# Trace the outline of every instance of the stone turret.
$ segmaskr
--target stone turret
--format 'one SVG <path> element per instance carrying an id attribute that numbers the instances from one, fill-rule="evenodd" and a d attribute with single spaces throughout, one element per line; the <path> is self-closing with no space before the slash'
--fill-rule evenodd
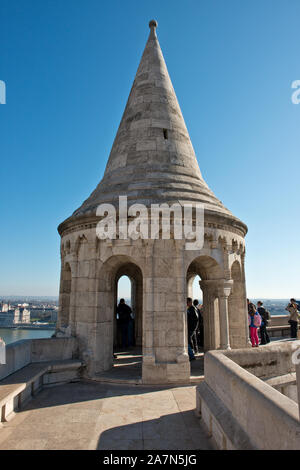
<path id="1" fill-rule="evenodd" d="M 200 275 L 204 306 L 204 350 L 248 346 L 248 336 L 244 263 L 245 250 L 244 237 L 248 228 L 227 209 L 208 187 L 201 174 L 191 141 L 172 85 L 156 34 L 157 22 L 153 20 L 149 22 L 150 34 L 111 151 L 103 178 L 87 200 L 67 219 L 58 228 L 62 239 L 61 248 L 62 263 L 58 328 L 79 337 L 83 357 L 89 357 L 88 375 L 92 376 L 111 367 L 114 338 L 116 334 L 115 308 L 118 279 L 125 274 L 131 279 L 133 308 L 136 314 L 135 329 L 136 343 L 143 347 L 143 383 L 188 382 L 190 369 L 187 351 L 186 311 L 186 295 L 192 295 L 192 283 L 196 275 Z M 117 207 L 120 196 L 127 196 L 129 204 L 137 203 L 146 205 L 167 203 L 179 205 L 201 203 L 204 207 L 204 243 L 201 249 L 187 251 L 184 240 L 171 239 L 99 240 L 96 233 L 97 218 L 96 211 L 99 204 L 108 203 Z"/>
<path id="2" fill-rule="evenodd" d="M 219 214 L 240 225 L 246 233 L 246 227 L 231 214 L 216 197 L 203 179 L 196 157 L 174 89 L 172 85 L 156 33 L 157 23 L 154 19 L 149 22 L 150 34 L 136 74 L 119 128 L 110 153 L 103 179 L 89 197 L 74 213 L 71 217 L 60 226 L 59 231 L 70 224 L 76 223 L 76 218 L 94 215 L 99 204 L 104 203 L 112 203 L 117 204 L 119 195 L 123 194 L 127 195 L 128 201 L 150 205 L 151 203 L 198 202 L 205 203 L 206 213 Z"/>

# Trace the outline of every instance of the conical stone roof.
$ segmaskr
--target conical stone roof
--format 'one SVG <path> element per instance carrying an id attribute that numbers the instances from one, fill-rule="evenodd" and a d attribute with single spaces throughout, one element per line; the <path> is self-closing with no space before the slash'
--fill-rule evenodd
<path id="1" fill-rule="evenodd" d="M 246 229 L 246 226 L 232 215 L 215 196 L 202 177 L 193 147 L 168 72 L 156 33 L 157 22 L 153 20 L 149 22 L 150 34 L 131 89 L 124 113 L 113 144 L 103 178 L 89 197 L 59 228 L 60 233 L 65 223 L 95 215 L 97 206 L 102 203 L 118 204 L 120 196 L 127 196 L 129 205 L 136 202 L 145 204 L 149 207 L 153 203 L 174 203 L 197 202 L 205 204 L 205 212 L 225 217 L 237 222 Z"/>

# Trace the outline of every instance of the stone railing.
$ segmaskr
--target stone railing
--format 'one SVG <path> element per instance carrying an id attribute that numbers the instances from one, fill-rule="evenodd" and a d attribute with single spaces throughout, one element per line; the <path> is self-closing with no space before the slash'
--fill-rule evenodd
<path id="1" fill-rule="evenodd" d="M 291 358 L 294 351 L 300 348 L 300 341 L 272 344 L 260 349 L 248 349 L 229 351 L 213 351 L 206 353 L 204 366 L 205 380 L 197 388 L 197 410 L 220 449 L 300 449 L 300 428 L 298 404 L 278 391 L 262 380 L 268 377 L 295 372 L 295 366 L 292 362 Z"/>
<path id="2" fill-rule="evenodd" d="M 77 381 L 81 379 L 83 363 L 78 358 L 78 350 L 76 338 L 68 337 L 62 337 L 60 338 L 52 338 L 25 340 L 10 344 L 6 348 L 6 363 L 0 365 L 0 430 L 1 428 L 1 422 L 5 422 L 13 417 L 14 413 L 18 411 L 44 387 Z"/>
<path id="3" fill-rule="evenodd" d="M 289 315 L 284 314 L 282 315 L 271 315 L 271 319 L 270 326 L 289 326 L 288 321 Z"/>
<path id="4" fill-rule="evenodd" d="M 63 338 L 48 338 L 23 340 L 6 345 L 6 364 L 0 364 L 0 381 L 15 372 L 31 363 L 61 360 L 78 359 L 77 348 L 77 339 L 72 337 L 68 338 L 61 337 Z"/>
<path id="5" fill-rule="evenodd" d="M 289 337 L 290 335 L 290 326 L 288 322 L 289 315 L 275 315 L 271 316 L 271 320 L 267 328 L 268 333 L 270 337 Z"/>

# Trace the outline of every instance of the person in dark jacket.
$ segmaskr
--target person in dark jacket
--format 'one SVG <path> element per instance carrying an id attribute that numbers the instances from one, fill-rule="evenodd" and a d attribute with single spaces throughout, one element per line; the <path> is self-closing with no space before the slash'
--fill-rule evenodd
<path id="1" fill-rule="evenodd" d="M 193 335 L 192 336 L 192 346 L 195 353 L 198 353 L 198 344 L 199 326 L 199 320 L 195 331 Z M 194 300 L 193 301 L 193 305 L 196 309 L 198 316 L 199 319 L 199 314 L 198 305 L 199 303 L 197 299 L 196 299 Z"/>
<path id="2" fill-rule="evenodd" d="M 259 344 L 264 345 L 270 342 L 270 339 L 266 328 L 270 319 L 270 314 L 263 306 L 263 302 L 259 301 L 257 303 L 257 310 L 260 315 L 262 319 L 262 322 L 260 327 L 261 343 Z"/>
<path id="3" fill-rule="evenodd" d="M 132 309 L 126 304 L 124 299 L 122 298 L 119 303 L 117 307 L 117 316 L 121 331 L 122 339 L 122 347 L 128 347 L 129 345 L 129 322 L 131 321 L 131 317 Z"/>
<path id="4" fill-rule="evenodd" d="M 193 347 L 192 338 L 195 333 L 196 330 L 198 325 L 198 315 L 196 307 L 193 304 L 193 302 L 191 298 L 187 298 L 187 318 L 188 340 L 188 352 L 190 360 L 191 361 L 196 359 L 194 354 Z"/>
<path id="5" fill-rule="evenodd" d="M 199 353 L 199 348 L 203 348 L 204 344 L 204 333 L 203 314 L 203 305 L 199 304 L 199 302 L 196 298 L 193 302 L 193 305 L 196 307 L 198 315 L 199 320 L 198 322 L 198 326 L 196 332 L 197 349 Z"/>

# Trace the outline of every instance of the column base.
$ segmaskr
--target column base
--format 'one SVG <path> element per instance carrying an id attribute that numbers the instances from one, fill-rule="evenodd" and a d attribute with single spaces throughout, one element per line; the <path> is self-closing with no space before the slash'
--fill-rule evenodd
<path id="1" fill-rule="evenodd" d="M 231 345 L 219 345 L 221 346 L 217 349 L 224 350 L 230 350 L 233 349 L 229 346 Z"/>
<path id="2" fill-rule="evenodd" d="M 190 381 L 190 363 L 185 361 L 184 362 L 168 363 L 161 363 L 155 362 L 151 364 L 151 363 L 143 361 L 142 370 L 142 384 L 154 384 L 158 385 L 165 384 L 188 384 Z"/>

